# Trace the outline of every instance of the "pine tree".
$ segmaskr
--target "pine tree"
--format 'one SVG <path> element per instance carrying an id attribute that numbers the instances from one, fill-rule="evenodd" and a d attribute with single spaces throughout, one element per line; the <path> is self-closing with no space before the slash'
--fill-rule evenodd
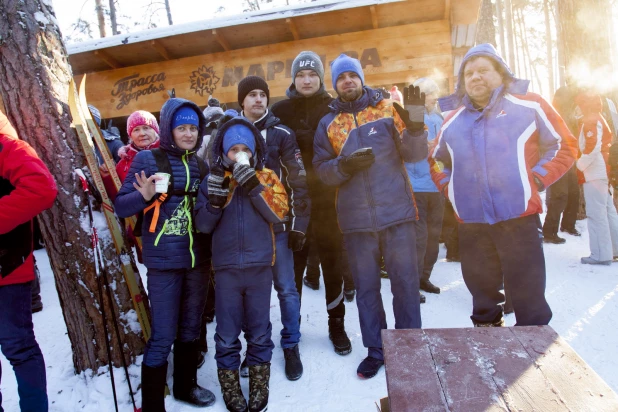
<path id="1" fill-rule="evenodd" d="M 7 116 L 22 138 L 33 147 L 55 177 L 59 192 L 54 206 L 38 217 L 54 276 L 57 290 L 73 352 L 74 367 L 77 373 L 90 369 L 94 371 L 109 363 L 106 351 L 92 250 L 89 237 L 87 208 L 78 179 L 73 176 L 73 170 L 86 164 L 77 136 L 71 126 L 72 120 L 67 106 L 68 87 L 72 74 L 67 55 L 50 1 L 42 0 L 2 0 L 0 4 L 0 15 L 4 16 L 0 21 L 0 92 L 5 105 Z M 115 285 L 112 291 L 114 303 L 105 299 L 104 306 L 114 305 L 118 315 L 125 359 L 130 361 L 143 352 L 144 342 L 135 315 L 129 294 L 111 238 L 100 230 L 103 253 L 106 258 L 109 283 Z M 112 356 L 115 366 L 121 366 L 120 352 L 114 349 Z M 113 336 L 115 332 L 110 322 L 108 329 Z M 142 294 L 144 287 L 139 283 Z"/>

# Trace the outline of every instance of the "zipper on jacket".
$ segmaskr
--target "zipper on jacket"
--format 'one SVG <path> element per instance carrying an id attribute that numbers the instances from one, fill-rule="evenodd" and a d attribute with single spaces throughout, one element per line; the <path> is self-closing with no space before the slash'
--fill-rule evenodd
<path id="1" fill-rule="evenodd" d="M 375 215 L 375 211 L 372 193 L 371 189 L 370 184 L 369 174 L 367 168 L 363 172 L 363 181 L 365 188 L 366 194 L 368 198 L 369 207 L 371 215 L 373 227 L 377 229 L 377 220 Z M 359 143 L 361 143 L 361 136 L 360 128 L 357 121 L 356 112 L 352 112 L 353 116 L 356 127 L 357 133 L 358 133 Z"/>
<path id="2" fill-rule="evenodd" d="M 193 229 L 189 203 L 190 201 L 189 196 L 185 195 L 183 200 L 184 204 L 183 209 L 188 219 L 188 229 L 187 227 L 189 238 L 189 250 L 191 257 L 191 267 L 194 268 L 195 266 L 195 255 L 193 251 L 193 240 L 192 229 Z M 187 158 L 189 151 L 187 150 L 181 157 L 184 167 L 185 165 L 186 175 L 185 193 L 188 193 L 190 182 L 190 172 L 189 167 L 187 162 Z"/>

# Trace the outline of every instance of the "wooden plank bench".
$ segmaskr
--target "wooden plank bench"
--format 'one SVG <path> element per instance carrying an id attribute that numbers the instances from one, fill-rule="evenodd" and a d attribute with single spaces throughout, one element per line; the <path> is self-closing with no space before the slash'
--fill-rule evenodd
<path id="1" fill-rule="evenodd" d="M 618 396 L 579 356 L 550 326 L 530 326 L 526 327 L 382 330 L 390 412 L 427 411 L 459 411 L 463 412 L 494 411 L 618 411 Z"/>

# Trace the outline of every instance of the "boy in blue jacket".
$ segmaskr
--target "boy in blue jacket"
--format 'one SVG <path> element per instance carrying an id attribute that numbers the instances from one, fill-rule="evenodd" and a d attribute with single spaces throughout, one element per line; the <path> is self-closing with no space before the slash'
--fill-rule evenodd
<path id="1" fill-rule="evenodd" d="M 239 373 L 241 344 L 239 337 L 243 323 L 246 327 L 247 353 L 250 381 L 249 411 L 262 411 L 267 407 L 270 372 L 270 362 L 274 345 L 271 339 L 270 306 L 271 287 L 273 279 L 272 265 L 275 261 L 275 239 L 272 225 L 283 222 L 288 212 L 287 193 L 275 173 L 264 167 L 266 153 L 265 142 L 253 124 L 244 118 L 238 117 L 227 121 L 218 132 L 212 146 L 212 163 L 209 178 L 201 184 L 196 207 L 196 225 L 201 232 L 213 234 L 213 254 L 212 265 L 215 272 L 217 325 L 215 338 L 218 375 L 226 407 L 231 411 L 247 411 L 247 403 L 240 388 Z M 244 151 L 249 159 L 249 165 L 237 160 L 237 154 Z"/>
<path id="2" fill-rule="evenodd" d="M 147 279 L 152 318 L 152 335 L 147 342 L 142 366 L 142 412 L 164 412 L 164 390 L 166 382 L 167 358 L 174 343 L 174 379 L 173 394 L 176 399 L 198 406 L 209 406 L 215 402 L 214 394 L 197 384 L 198 339 L 200 330 L 202 312 L 205 304 L 210 254 L 210 237 L 196 232 L 192 220 L 192 211 L 202 175 L 195 150 L 200 147 L 205 126 L 205 120 L 201 111 L 195 103 L 184 99 L 172 98 L 163 105 L 160 114 L 160 149 L 167 158 L 172 176 L 165 201 L 161 203 L 154 182 L 160 178 L 154 174 L 159 172 L 155 155 L 149 150 L 140 151 L 133 161 L 129 172 L 115 200 L 115 206 L 118 216 L 124 218 L 134 215 L 144 210 L 142 229 L 143 261 L 148 270 Z"/>

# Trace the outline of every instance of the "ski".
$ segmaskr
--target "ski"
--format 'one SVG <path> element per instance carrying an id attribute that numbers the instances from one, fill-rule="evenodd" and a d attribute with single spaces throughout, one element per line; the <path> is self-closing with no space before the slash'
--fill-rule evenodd
<path id="1" fill-rule="evenodd" d="M 97 146 L 114 184 L 114 186 L 117 192 L 119 191 L 122 184 L 116 171 L 116 165 L 113 159 L 100 129 L 98 125 L 91 115 L 86 98 L 85 92 L 86 74 L 84 74 L 79 87 L 79 101 L 85 122 L 90 133 L 94 137 L 94 142 Z M 134 231 L 137 220 L 135 216 L 134 216 L 124 219 Z M 140 237 L 136 237 L 137 246 L 141 252 L 142 246 Z"/>
<path id="2" fill-rule="evenodd" d="M 89 136 L 87 131 L 84 126 L 84 119 L 77 101 L 76 96 L 75 81 L 72 79 L 69 86 L 69 95 L 68 99 L 69 107 L 73 120 L 72 126 L 76 131 L 96 188 L 100 193 L 102 200 L 102 210 L 106 219 L 116 250 L 120 260 L 120 264 L 123 271 L 124 278 L 132 298 L 133 305 L 137 315 L 145 341 L 149 339 L 151 332 L 150 323 L 144 300 L 139 288 L 132 258 L 129 251 L 125 245 L 119 222 L 114 212 L 113 206 L 105 190 L 104 184 L 98 169 L 98 163 L 94 154 L 93 143 Z"/>

